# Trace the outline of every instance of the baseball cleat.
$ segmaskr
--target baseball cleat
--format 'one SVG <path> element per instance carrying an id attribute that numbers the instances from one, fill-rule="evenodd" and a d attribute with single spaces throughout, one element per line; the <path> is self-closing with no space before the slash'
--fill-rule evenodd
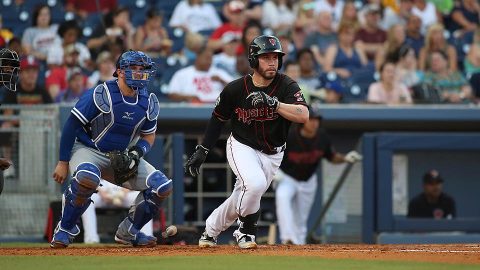
<path id="1" fill-rule="evenodd" d="M 126 245 L 131 245 L 135 247 L 155 247 L 157 242 L 157 238 L 153 236 L 149 236 L 144 234 L 145 233 L 139 232 L 134 235 L 128 234 L 130 233 L 124 234 L 120 233 L 122 232 L 117 231 L 115 235 L 115 241 L 118 243 Z"/>
<path id="2" fill-rule="evenodd" d="M 255 241 L 255 237 L 254 235 L 246 234 L 243 233 L 238 230 L 236 230 L 233 234 L 233 235 L 236 239 L 239 248 L 244 249 L 256 249 L 257 247 L 257 245 Z"/>
<path id="3" fill-rule="evenodd" d="M 80 233 L 80 228 L 79 230 L 78 226 L 74 226 L 74 228 L 69 231 L 62 228 L 61 228 L 60 223 L 60 221 L 55 229 L 52 241 L 51 240 L 50 247 L 53 248 L 64 248 L 68 247 L 68 245 L 72 243 L 74 239 L 74 237 Z"/>
<path id="4" fill-rule="evenodd" d="M 206 247 L 216 246 L 217 244 L 217 239 L 216 237 L 212 237 L 207 234 L 205 230 L 199 240 L 199 247 L 203 248 Z"/>

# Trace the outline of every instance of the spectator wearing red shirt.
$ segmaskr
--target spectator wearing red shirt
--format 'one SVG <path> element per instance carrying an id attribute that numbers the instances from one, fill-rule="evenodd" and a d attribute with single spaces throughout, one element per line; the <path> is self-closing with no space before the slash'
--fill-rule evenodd
<path id="1" fill-rule="evenodd" d="M 67 0 L 65 7 L 66 11 L 73 12 L 79 16 L 83 18 L 87 17 L 91 13 L 98 12 L 107 13 L 113 10 L 117 5 L 117 0 L 100 0 L 96 1 L 74 0 Z M 100 3 L 99 4 L 100 10 L 98 10 L 96 2 Z"/>
<path id="2" fill-rule="evenodd" d="M 240 38 L 245 24 L 245 18 L 244 14 L 245 6 L 243 2 L 238 0 L 234 0 L 226 3 L 227 8 L 225 8 L 225 15 L 228 21 L 223 24 L 214 31 L 211 36 L 208 42 L 208 47 L 216 51 L 221 50 L 224 45 L 224 36 L 235 36 Z"/>

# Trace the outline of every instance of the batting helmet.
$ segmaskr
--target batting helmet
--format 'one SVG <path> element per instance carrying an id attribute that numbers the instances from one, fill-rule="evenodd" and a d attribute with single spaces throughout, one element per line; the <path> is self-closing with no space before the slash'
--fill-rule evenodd
<path id="1" fill-rule="evenodd" d="M 144 53 L 140 51 L 129 50 L 120 55 L 118 59 L 116 64 L 116 68 L 124 71 L 125 73 L 126 84 L 130 87 L 136 91 L 145 87 L 146 87 L 151 77 L 155 72 L 155 64 L 149 56 Z M 141 66 L 145 69 L 136 71 L 131 69 L 131 66 Z M 113 75 L 115 77 L 119 77 L 116 70 Z"/>
<path id="2" fill-rule="evenodd" d="M 248 57 L 249 63 L 251 68 L 257 68 L 259 64 L 258 60 L 258 56 L 262 54 L 271 53 L 278 53 L 278 69 L 281 69 L 282 63 L 282 58 L 285 54 L 282 50 L 281 44 L 278 38 L 274 36 L 266 35 L 262 35 L 257 37 L 250 43 L 249 48 Z"/>
<path id="3" fill-rule="evenodd" d="M 16 85 L 18 81 L 18 76 L 20 63 L 18 54 L 15 51 L 5 48 L 0 51 L 0 83 L 10 91 L 16 91 Z"/>

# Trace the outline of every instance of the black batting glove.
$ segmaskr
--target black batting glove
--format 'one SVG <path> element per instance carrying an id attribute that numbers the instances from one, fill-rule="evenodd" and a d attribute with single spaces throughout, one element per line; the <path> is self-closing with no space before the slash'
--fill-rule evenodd
<path id="1" fill-rule="evenodd" d="M 198 176 L 200 167 L 203 163 L 204 162 L 209 151 L 210 150 L 201 145 L 197 145 L 195 149 L 196 149 L 194 153 L 192 154 L 188 160 L 185 165 L 185 172 L 193 177 L 194 177 Z"/>
<path id="2" fill-rule="evenodd" d="M 246 100 L 248 105 L 253 108 L 261 108 L 265 106 L 272 108 L 276 111 L 278 110 L 279 102 L 277 97 L 272 97 L 262 91 L 255 91 L 257 92 L 253 92 L 247 96 Z"/>

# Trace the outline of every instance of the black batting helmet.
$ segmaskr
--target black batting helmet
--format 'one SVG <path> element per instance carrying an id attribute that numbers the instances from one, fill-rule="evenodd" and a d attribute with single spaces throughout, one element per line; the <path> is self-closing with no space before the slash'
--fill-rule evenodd
<path id="1" fill-rule="evenodd" d="M 257 37 L 250 43 L 249 48 L 248 57 L 249 63 L 251 68 L 257 68 L 259 63 L 258 60 L 258 56 L 262 54 L 271 53 L 278 53 L 278 69 L 281 69 L 282 63 L 282 58 L 285 54 L 282 49 L 281 43 L 277 37 L 269 35 L 262 35 Z"/>
<path id="2" fill-rule="evenodd" d="M 16 86 L 18 79 L 18 75 L 20 63 L 18 54 L 15 51 L 5 48 L 0 51 L 0 85 L 2 85 L 11 91 L 16 91 Z"/>

